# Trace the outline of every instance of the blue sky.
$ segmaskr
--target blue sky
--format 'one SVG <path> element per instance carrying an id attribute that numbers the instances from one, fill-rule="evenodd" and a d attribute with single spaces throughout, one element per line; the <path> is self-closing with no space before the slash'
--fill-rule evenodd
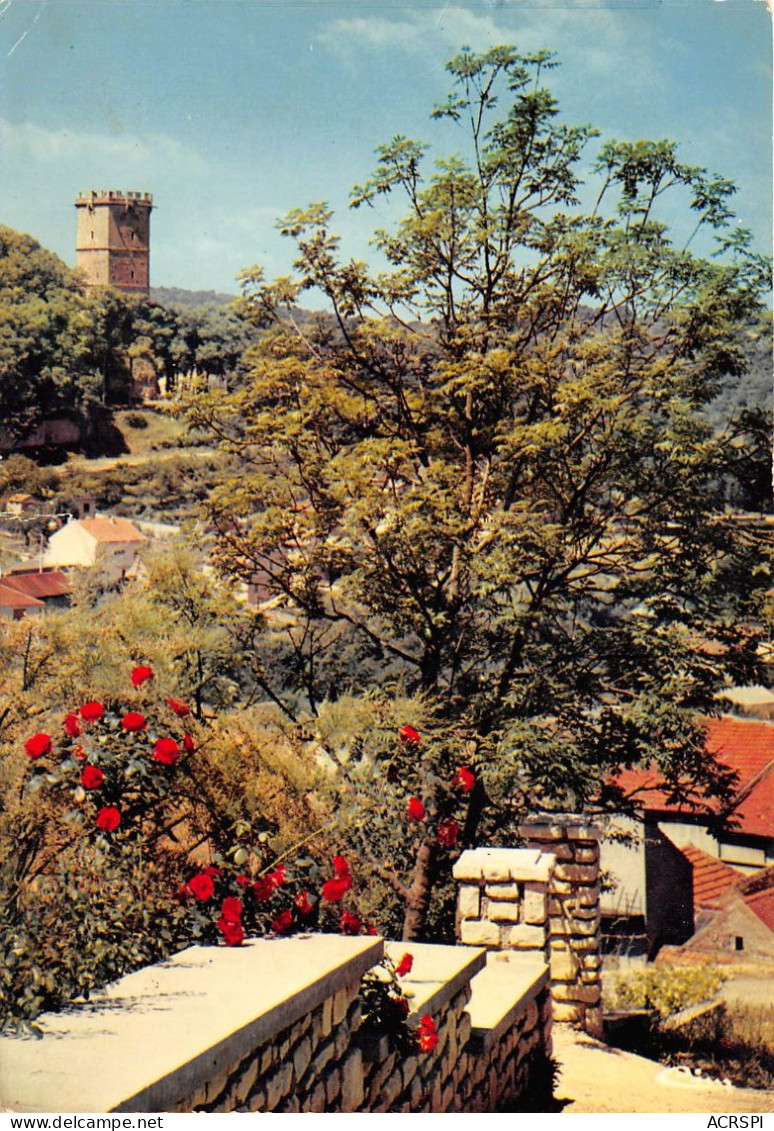
<path id="1" fill-rule="evenodd" d="M 390 215 L 347 209 L 349 189 L 374 169 L 374 148 L 398 133 L 428 141 L 439 156 L 455 148 L 455 127 L 429 121 L 429 110 L 449 90 L 443 63 L 465 43 L 478 50 L 505 41 L 527 51 L 544 46 L 556 52 L 562 65 L 549 76 L 565 121 L 593 123 L 605 138 L 671 137 L 680 142 L 682 159 L 728 176 L 740 186 L 735 202 L 740 221 L 754 231 L 757 249 L 770 251 L 772 203 L 771 16 L 763 0 L 563 0 L 487 0 L 453 5 L 383 0 L 0 0 L 0 222 L 29 233 L 73 264 L 76 194 L 91 187 L 150 191 L 154 194 L 152 284 L 235 292 L 238 271 L 260 261 L 270 276 L 288 271 L 292 248 L 274 231 L 275 220 L 291 208 L 324 199 L 333 207 L 346 254 L 366 258 L 369 233 Z"/>

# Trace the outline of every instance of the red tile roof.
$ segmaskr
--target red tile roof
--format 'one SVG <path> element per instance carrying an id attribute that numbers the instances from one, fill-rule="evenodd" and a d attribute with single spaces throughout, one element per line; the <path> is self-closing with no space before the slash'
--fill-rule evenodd
<path id="1" fill-rule="evenodd" d="M 770 930 L 774 931 L 774 886 L 763 890 L 750 895 L 745 896 L 745 903 Z"/>
<path id="2" fill-rule="evenodd" d="M 693 901 L 695 910 L 716 907 L 718 898 L 744 878 L 741 873 L 724 862 L 689 843 L 679 849 L 692 865 L 693 875 Z"/>
<path id="3" fill-rule="evenodd" d="M 44 603 L 36 598 L 21 592 L 0 580 L 0 607 L 4 608 L 19 609 L 36 608 L 43 607 Z"/>
<path id="4" fill-rule="evenodd" d="M 719 764 L 735 772 L 738 777 L 730 814 L 733 818 L 735 831 L 757 836 L 774 838 L 774 723 L 740 719 L 723 716 L 706 720 L 707 732 L 706 748 Z M 645 769 L 624 769 L 615 776 L 614 781 L 624 794 L 646 809 L 677 813 L 697 812 L 700 798 L 694 794 L 695 804 L 670 802 L 663 788 L 664 782 L 657 768 L 652 766 Z M 717 802 L 711 808 L 718 810 Z"/>
<path id="5" fill-rule="evenodd" d="M 112 516 L 78 520 L 82 528 L 100 543 L 143 543 L 148 540 L 128 519 Z"/>
<path id="6" fill-rule="evenodd" d="M 41 599 L 48 597 L 65 596 L 71 594 L 71 586 L 66 574 L 60 571 L 47 571 L 7 574 L 2 579 L 3 584 L 29 596 Z"/>

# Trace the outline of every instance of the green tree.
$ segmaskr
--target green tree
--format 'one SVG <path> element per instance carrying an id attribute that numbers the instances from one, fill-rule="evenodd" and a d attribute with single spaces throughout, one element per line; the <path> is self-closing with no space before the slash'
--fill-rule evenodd
<path id="1" fill-rule="evenodd" d="M 595 137 L 593 128 L 564 125 L 543 77 L 554 59 L 499 47 L 480 55 L 465 50 L 448 64 L 455 88 L 433 116 L 451 124 L 463 151 L 428 164 L 425 146 L 400 136 L 378 150 L 378 170 L 353 193 L 353 207 L 367 206 L 380 196 L 403 198 L 406 214 L 393 230 L 375 233 L 385 271 L 342 257 L 324 204 L 290 212 L 280 228 L 298 247 L 293 276 L 268 284 L 258 268 L 244 273 L 245 297 L 258 324 L 272 327 L 253 350 L 251 378 L 233 394 L 200 396 L 188 404 L 191 423 L 210 430 L 241 466 L 208 500 L 218 566 L 246 580 L 258 576 L 273 600 L 267 635 L 275 695 L 319 718 L 328 701 L 391 685 L 425 704 L 435 733 L 413 757 L 431 809 L 442 815 L 445 785 L 456 758 L 477 770 L 461 842 L 496 833 L 526 806 L 584 806 L 610 767 L 653 758 L 676 789 L 687 780 L 721 794 L 730 784 L 706 765 L 699 716 L 715 709 L 715 693 L 726 681 L 754 679 L 757 639 L 739 623 L 771 579 L 758 547 L 739 539 L 723 520 L 725 479 L 743 462 L 701 414 L 724 374 L 741 369 L 743 330 L 768 282 L 767 265 L 749 250 L 749 235 L 732 227 L 731 182 L 681 162 L 673 142 L 606 142 L 599 149 L 592 176 L 599 196 L 592 212 L 579 207 L 579 160 Z M 364 733 L 353 734 L 335 759 L 348 773 L 396 783 L 401 807 L 409 768 L 384 741 L 363 761 Z M 437 836 L 413 843 L 413 879 L 402 883 L 408 936 L 422 932 L 439 848 Z M 356 818 L 390 858 L 390 821 L 384 800 L 379 815 Z M 301 318 L 292 313 L 307 292 L 326 296 L 330 313 Z M 671 238 L 664 216 L 682 208 L 694 233 L 682 244 Z M 717 259 L 694 255 L 698 232 L 717 236 Z"/>
<path id="2" fill-rule="evenodd" d="M 74 275 L 59 258 L 42 248 L 30 237 L 0 225 L 0 418 L 6 441 L 14 441 L 33 430 L 44 414 L 65 410 L 78 412 L 87 396 L 99 391 L 96 374 L 81 365 L 80 341 L 83 313 L 83 301 Z"/>

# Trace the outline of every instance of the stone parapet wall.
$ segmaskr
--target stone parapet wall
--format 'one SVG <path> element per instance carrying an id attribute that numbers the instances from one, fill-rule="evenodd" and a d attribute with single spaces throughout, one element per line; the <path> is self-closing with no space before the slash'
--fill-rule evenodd
<path id="1" fill-rule="evenodd" d="M 29 1112 L 445 1112 L 490 1111 L 520 1102 L 526 1091 L 545 1089 L 551 1044 L 547 965 L 537 955 L 489 956 L 482 948 L 384 942 L 380 939 L 316 935 L 252 940 L 240 948 L 192 947 L 167 961 L 126 976 L 76 1010 L 41 1017 L 42 1041 L 24 1041 L 0 1036 L 0 1109 Z M 434 1050 L 401 1056 L 386 1038 L 363 1032 L 359 992 L 362 975 L 381 959 L 385 946 L 396 963 L 407 949 L 414 955 L 413 969 L 401 982 L 410 1006 L 409 1025 L 429 1015 L 437 1026 L 438 1042 Z"/>
<path id="2" fill-rule="evenodd" d="M 505 955 L 488 956 L 483 949 L 425 944 L 386 943 L 387 954 L 397 962 L 408 948 L 415 959 L 411 973 L 401 982 L 412 1006 L 408 1024 L 416 1024 L 425 1013 L 433 1017 L 440 1041 L 432 1052 L 404 1058 L 391 1049 L 385 1037 L 374 1045 L 365 1038 L 363 1112 L 420 1112 L 425 1113 L 493 1111 L 504 1105 L 516 1105 L 526 1092 L 538 1094 L 547 1082 L 546 1063 L 551 1051 L 551 1017 L 547 966 L 539 959 L 522 956 L 510 964 Z"/>
<path id="3" fill-rule="evenodd" d="M 94 1111 L 161 1112 L 170 1111 L 344 1111 L 356 1109 L 362 1101 L 361 1053 L 354 1040 L 361 1022 L 357 997 L 362 975 L 383 957 L 382 939 L 312 935 L 251 940 L 242 947 L 191 947 L 166 961 L 125 976 L 76 1010 L 41 1017 L 42 1041 L 0 1039 L 0 1108 L 19 1111 Z"/>
<path id="4" fill-rule="evenodd" d="M 358 979 L 341 988 L 292 1025 L 281 1030 L 204 1084 L 191 1095 L 182 1099 L 173 1109 L 180 1112 L 268 1112 L 291 1113 L 352 1112 L 363 1104 L 363 1070 L 361 1050 L 353 1045 L 361 1023 Z"/>

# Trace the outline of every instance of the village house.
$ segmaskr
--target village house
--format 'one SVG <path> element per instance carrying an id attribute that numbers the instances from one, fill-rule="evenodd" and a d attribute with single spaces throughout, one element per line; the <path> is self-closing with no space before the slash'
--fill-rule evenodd
<path id="1" fill-rule="evenodd" d="M 8 514 L 17 517 L 22 517 L 40 510 L 42 503 L 35 496 L 25 493 L 17 493 L 8 497 L 6 501 L 6 510 Z"/>
<path id="2" fill-rule="evenodd" d="M 0 579 L 0 620 L 21 620 L 24 616 L 39 614 L 45 607 L 44 602 L 7 584 L 4 579 Z"/>
<path id="3" fill-rule="evenodd" d="M 26 615 L 33 615 L 42 611 L 47 607 L 63 607 L 70 604 L 71 586 L 66 574 L 59 570 L 45 569 L 32 571 L 23 568 L 12 570 L 0 577 L 0 618 L 17 620 Z"/>
<path id="4" fill-rule="evenodd" d="M 693 868 L 695 932 L 677 951 L 668 948 L 660 953 L 663 959 L 679 962 L 702 960 L 714 962 L 774 962 L 774 867 L 747 876 L 692 846 L 683 848 L 684 855 L 690 860 Z"/>
<path id="5" fill-rule="evenodd" d="M 617 815 L 608 822 L 608 834 L 602 845 L 602 867 L 608 880 L 601 902 L 608 949 L 654 956 L 663 944 L 682 945 L 698 927 L 695 894 L 707 876 L 707 857 L 726 867 L 727 886 L 774 865 L 774 727 L 771 723 L 723 716 L 707 720 L 707 753 L 736 774 L 734 795 L 722 815 L 726 819 L 718 829 L 713 818 L 721 816 L 718 806 L 704 807 L 671 801 L 655 767 L 624 770 L 615 777 L 615 784 L 626 798 L 637 805 L 636 816 Z"/>
<path id="6" fill-rule="evenodd" d="M 110 583 L 115 583 L 124 579 L 135 566 L 138 553 L 147 542 L 147 538 L 128 519 L 112 516 L 98 517 L 72 520 L 50 537 L 47 551 L 44 558 L 44 565 L 58 567 L 91 567 L 97 565 L 104 579 Z"/>

